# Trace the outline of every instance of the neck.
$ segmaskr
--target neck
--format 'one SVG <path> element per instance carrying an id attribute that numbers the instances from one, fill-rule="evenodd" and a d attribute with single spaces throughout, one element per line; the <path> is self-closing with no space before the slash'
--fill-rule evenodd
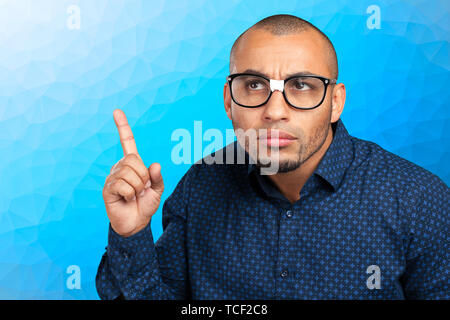
<path id="1" fill-rule="evenodd" d="M 301 190 L 308 179 L 315 171 L 322 158 L 328 149 L 333 139 L 333 132 L 331 124 L 328 129 L 328 133 L 325 141 L 321 148 L 306 161 L 300 165 L 297 169 L 284 173 L 280 173 L 268 176 L 286 198 L 292 203 L 298 201 L 300 198 L 300 194 Z"/>

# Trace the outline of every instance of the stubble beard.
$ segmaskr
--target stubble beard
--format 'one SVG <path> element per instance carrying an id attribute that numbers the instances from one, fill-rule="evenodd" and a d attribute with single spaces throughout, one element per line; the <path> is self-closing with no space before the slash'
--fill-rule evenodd
<path id="1" fill-rule="evenodd" d="M 316 127 L 308 142 L 299 144 L 299 149 L 297 153 L 297 158 L 294 160 L 290 159 L 284 160 L 277 158 L 279 160 L 277 173 L 286 173 L 297 169 L 321 149 L 325 142 L 331 129 L 330 127 L 331 111 L 328 119 Z M 259 151 L 255 164 L 258 168 L 262 168 L 273 167 L 274 163 L 271 163 L 270 157 L 263 159 L 265 160 L 260 159 Z M 233 118 L 232 120 L 233 127 L 235 131 L 239 128 Z M 245 149 L 248 153 L 248 142 L 246 139 L 245 144 Z M 304 136 L 303 131 L 300 136 L 299 141 L 304 140 Z M 254 157 L 250 155 L 252 158 Z"/>

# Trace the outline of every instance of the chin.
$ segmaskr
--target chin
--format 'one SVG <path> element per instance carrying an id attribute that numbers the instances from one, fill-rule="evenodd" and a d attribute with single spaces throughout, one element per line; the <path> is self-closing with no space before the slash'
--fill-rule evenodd
<path id="1" fill-rule="evenodd" d="M 301 163 L 299 162 L 297 157 L 288 157 L 284 156 L 279 159 L 274 159 L 270 157 L 264 157 L 258 158 L 257 166 L 261 168 L 267 168 L 266 172 L 272 172 L 269 174 L 284 173 L 289 172 L 294 170 L 300 167 Z"/>
<path id="2" fill-rule="evenodd" d="M 261 162 L 265 160 L 267 162 L 268 160 L 266 159 L 268 159 L 279 162 L 280 164 L 282 163 L 296 161 L 298 160 L 298 152 L 286 149 L 280 149 L 278 150 L 274 149 L 270 150 L 266 153 L 262 153 L 258 154 L 258 160 L 262 160 Z"/>

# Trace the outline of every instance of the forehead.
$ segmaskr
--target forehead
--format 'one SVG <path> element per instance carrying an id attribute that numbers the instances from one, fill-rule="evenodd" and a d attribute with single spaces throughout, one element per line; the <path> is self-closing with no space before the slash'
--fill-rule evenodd
<path id="1" fill-rule="evenodd" d="M 233 73 L 242 72 L 248 69 L 256 70 L 265 74 L 273 78 L 278 78 L 282 79 L 291 74 L 304 71 L 327 77 L 331 76 L 328 63 L 328 56 L 326 47 L 324 41 L 316 31 L 305 31 L 297 34 L 277 36 L 263 30 L 251 30 L 242 38 L 234 54 L 234 66 Z"/>

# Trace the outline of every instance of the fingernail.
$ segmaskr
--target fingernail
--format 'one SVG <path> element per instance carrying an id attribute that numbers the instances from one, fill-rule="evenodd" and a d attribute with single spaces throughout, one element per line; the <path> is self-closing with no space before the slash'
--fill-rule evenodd
<path id="1" fill-rule="evenodd" d="M 145 186 L 145 189 L 148 189 L 151 185 L 151 184 L 150 180 L 148 180 Z"/>
<path id="2" fill-rule="evenodd" d="M 141 197 L 144 195 L 145 191 L 144 189 L 138 196 Z"/>

